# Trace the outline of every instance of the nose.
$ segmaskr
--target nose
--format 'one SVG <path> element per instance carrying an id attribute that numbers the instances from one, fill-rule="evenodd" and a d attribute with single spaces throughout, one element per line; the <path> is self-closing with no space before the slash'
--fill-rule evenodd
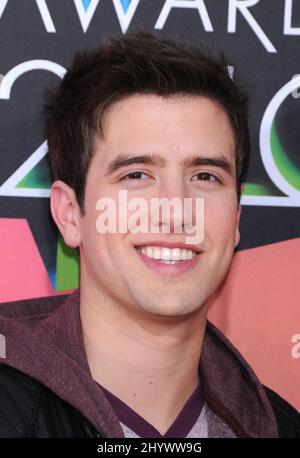
<path id="1" fill-rule="evenodd" d="M 185 208 L 184 201 L 188 194 L 187 188 L 183 177 L 179 174 L 173 173 L 161 179 L 157 199 L 157 201 L 153 201 L 155 209 L 151 212 L 152 218 L 152 224 L 158 227 L 161 232 L 166 233 L 171 232 L 180 233 L 184 232 L 184 216 Z"/>

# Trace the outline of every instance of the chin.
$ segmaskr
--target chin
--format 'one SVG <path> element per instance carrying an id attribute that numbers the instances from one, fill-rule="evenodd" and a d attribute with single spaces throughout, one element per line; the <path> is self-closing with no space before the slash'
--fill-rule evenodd
<path id="1" fill-rule="evenodd" d="M 159 307 L 158 307 L 157 303 L 153 304 L 145 303 L 140 306 L 145 312 L 150 314 L 154 316 L 174 318 L 187 317 L 193 315 L 203 308 L 202 303 L 199 303 L 199 299 L 197 302 L 187 302 L 186 299 L 182 299 L 182 301 L 178 301 L 174 302 L 165 300 L 160 302 Z"/>

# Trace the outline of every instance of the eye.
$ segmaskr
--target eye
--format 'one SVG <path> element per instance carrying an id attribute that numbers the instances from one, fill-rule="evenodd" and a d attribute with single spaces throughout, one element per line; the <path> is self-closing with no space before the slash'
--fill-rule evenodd
<path id="1" fill-rule="evenodd" d="M 198 173 L 192 177 L 192 181 L 201 181 L 216 182 L 220 182 L 219 178 L 218 178 L 213 174 L 209 172 L 200 172 Z"/>
<path id="2" fill-rule="evenodd" d="M 148 178 L 148 175 L 143 172 L 139 171 L 134 171 L 129 173 L 123 177 L 122 176 L 122 180 L 139 180 L 143 179 Z"/>

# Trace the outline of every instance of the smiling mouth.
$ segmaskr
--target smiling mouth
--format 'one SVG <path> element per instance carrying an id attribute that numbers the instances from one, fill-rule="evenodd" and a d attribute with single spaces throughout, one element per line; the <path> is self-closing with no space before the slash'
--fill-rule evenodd
<path id="1" fill-rule="evenodd" d="M 152 246 L 148 246 L 136 247 L 137 252 L 141 254 L 150 259 L 157 261 L 162 264 L 168 264 L 170 265 L 179 264 L 185 261 L 190 261 L 197 256 L 201 252 L 190 249 L 181 248 L 179 247 L 171 248 L 159 246 Z"/>

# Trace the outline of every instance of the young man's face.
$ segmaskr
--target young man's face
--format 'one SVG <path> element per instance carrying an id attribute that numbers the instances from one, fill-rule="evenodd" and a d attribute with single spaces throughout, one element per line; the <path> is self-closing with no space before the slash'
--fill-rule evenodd
<path id="1" fill-rule="evenodd" d="M 118 102 L 109 107 L 103 118 L 103 138 L 95 140 L 95 151 L 88 171 L 85 196 L 85 214 L 80 220 L 81 288 L 88 288 L 96 294 L 132 311 L 153 315 L 177 317 L 199 311 L 222 281 L 229 267 L 235 247 L 239 239 L 238 225 L 239 213 L 236 192 L 235 149 L 234 134 L 227 115 L 219 105 L 211 100 L 197 96 L 164 98 L 153 95 L 134 95 Z M 116 221 L 118 230 L 119 218 L 119 190 L 126 190 L 128 202 L 135 197 L 143 198 L 151 206 L 151 199 L 155 197 L 178 198 L 183 202 L 184 198 L 204 198 L 204 241 L 194 244 L 191 250 L 184 252 L 187 235 L 184 231 L 183 222 L 173 220 L 175 213 L 170 216 L 170 233 L 162 233 L 162 220 L 154 222 L 160 233 L 134 233 L 129 230 L 125 233 L 97 233 L 96 222 L 101 212 L 96 207 L 97 200 L 104 197 L 114 198 L 117 214 Z M 127 165 L 117 160 L 135 156 L 135 163 Z M 171 259 L 176 263 L 162 262 L 152 257 Z M 205 166 L 196 158 L 208 159 Z M 142 156 L 151 157 L 151 161 L 138 159 Z M 194 205 L 193 224 L 197 220 Z M 182 233 L 177 227 L 182 225 Z M 129 210 L 128 215 L 132 214 L 134 210 Z"/>

